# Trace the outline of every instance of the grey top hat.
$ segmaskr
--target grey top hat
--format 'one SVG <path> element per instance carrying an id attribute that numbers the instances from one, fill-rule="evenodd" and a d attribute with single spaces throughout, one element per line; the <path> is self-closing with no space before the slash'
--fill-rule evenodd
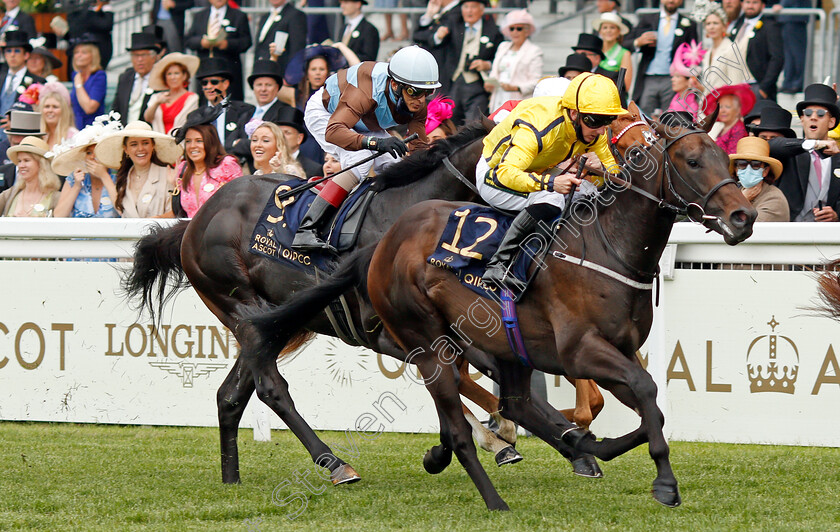
<path id="1" fill-rule="evenodd" d="M 36 112 L 12 110 L 10 114 L 10 125 L 6 133 L 10 135 L 29 136 L 42 136 L 47 134 L 41 131 L 41 114 Z"/>

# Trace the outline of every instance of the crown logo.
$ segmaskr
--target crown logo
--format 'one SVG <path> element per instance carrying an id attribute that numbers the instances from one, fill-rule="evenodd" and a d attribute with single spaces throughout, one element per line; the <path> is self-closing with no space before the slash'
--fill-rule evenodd
<path id="1" fill-rule="evenodd" d="M 778 324 L 774 315 L 768 323 L 771 327 L 771 334 L 759 336 L 752 341 L 748 349 L 747 358 L 747 367 L 751 393 L 772 392 L 793 394 L 795 389 L 795 383 L 798 376 L 799 362 L 798 350 L 795 344 L 789 337 L 773 334 Z"/>

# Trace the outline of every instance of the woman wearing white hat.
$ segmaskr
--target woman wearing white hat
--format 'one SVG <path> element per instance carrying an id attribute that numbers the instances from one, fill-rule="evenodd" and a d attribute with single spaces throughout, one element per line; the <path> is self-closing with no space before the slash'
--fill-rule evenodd
<path id="1" fill-rule="evenodd" d="M 149 82 L 149 88 L 156 91 L 165 91 L 154 94 L 150 99 L 143 118 L 152 125 L 153 130 L 162 133 L 167 134 L 173 129 L 184 125 L 187 115 L 198 107 L 198 95 L 187 90 L 191 78 L 195 75 L 200 62 L 197 57 L 175 52 L 165 56 L 155 65 L 150 73 Z"/>
<path id="2" fill-rule="evenodd" d="M 154 131 L 146 122 L 138 121 L 127 124 L 126 128 L 104 137 L 95 147 L 95 156 L 103 165 L 116 170 L 116 192 L 114 207 L 124 218 L 145 218 L 160 217 L 171 210 L 171 195 L 175 182 L 175 172 L 173 166 L 181 154 L 181 150 L 172 137 Z"/>
<path id="3" fill-rule="evenodd" d="M 14 185 L 0 194 L 0 216 L 15 217 L 50 217 L 59 197 L 60 180 L 52 170 L 49 160 L 45 157 L 49 147 L 42 139 L 32 136 L 24 138 L 21 143 L 8 149 L 7 155 L 17 167 L 17 177 Z"/>
<path id="4" fill-rule="evenodd" d="M 56 147 L 53 151 L 54 155 L 52 165 L 57 175 L 67 175 L 57 206 L 54 211 L 54 217 L 95 218 L 114 218 L 120 216 L 113 206 L 117 193 L 114 178 L 103 164 L 95 157 L 95 147 L 104 137 L 121 128 L 119 121 L 107 121 L 103 115 L 81 131 L 72 139 Z"/>
<path id="5" fill-rule="evenodd" d="M 606 71 L 605 75 L 617 82 L 617 74 L 622 67 L 626 69 L 622 93 L 623 96 L 632 83 L 632 62 L 630 52 L 621 45 L 622 38 L 629 32 L 629 28 L 625 25 L 620 16 L 614 13 L 607 12 L 600 15 L 592 24 L 593 28 L 597 31 L 604 44 L 602 50 L 605 57 L 598 66 Z"/>
<path id="6" fill-rule="evenodd" d="M 492 113 L 508 100 L 521 100 L 531 96 L 537 83 L 542 75 L 543 65 L 543 50 L 529 39 L 536 31 L 536 25 L 533 18 L 525 9 L 508 12 L 501 24 L 501 31 L 507 40 L 500 44 L 488 76 L 492 79 L 498 81 L 498 85 L 487 83 L 485 89 L 491 93 L 489 108 Z"/>

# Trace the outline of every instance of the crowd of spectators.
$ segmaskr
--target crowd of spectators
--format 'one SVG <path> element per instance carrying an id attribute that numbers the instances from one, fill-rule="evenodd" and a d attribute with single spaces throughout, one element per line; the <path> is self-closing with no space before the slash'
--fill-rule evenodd
<path id="1" fill-rule="evenodd" d="M 113 102 L 107 102 L 107 66 L 113 54 L 111 32 L 114 18 L 107 1 L 84 7 L 51 25 L 53 32 L 39 34 L 16 0 L 3 0 L 6 13 L 0 28 L 3 61 L 0 71 L 0 210 L 4 216 L 142 217 L 191 215 L 217 189 L 240 175 L 279 172 L 309 178 L 336 171 L 335 162 L 308 134 L 302 117 L 307 103 L 333 73 L 363 61 L 381 60 L 380 41 L 409 39 L 432 52 L 438 62 L 442 87 L 428 106 L 427 132 L 432 140 L 450 135 L 466 122 L 532 96 L 539 81 L 545 77 L 543 50 L 533 40 L 540 28 L 527 8 L 492 17 L 486 13 L 490 0 L 427 0 L 425 13 L 415 20 L 400 15 L 396 31 L 388 18 L 382 33 L 362 13 L 367 0 L 340 0 L 342 23 L 332 23 L 332 17 L 307 16 L 288 0 L 271 0 L 253 35 L 247 17 L 231 0 L 206 0 L 187 26 L 183 13 L 197 4 L 194 0 L 155 0 L 151 14 L 152 24 L 130 37 L 131 66 L 119 75 Z M 570 80 L 582 72 L 602 73 L 619 85 L 624 103 L 632 97 L 650 118 L 667 111 L 683 111 L 696 121 L 718 108 L 717 123 L 710 134 L 732 159 L 732 170 L 750 201 L 772 206 L 772 214 L 758 218 L 780 220 L 780 198 L 791 221 L 837 221 L 840 201 L 840 173 L 840 150 L 832 137 L 840 119 L 835 88 L 827 85 L 804 86 L 806 17 L 763 14 L 764 8 L 807 7 L 798 0 L 783 0 L 768 6 L 764 0 L 696 0 L 692 12 L 681 10 L 684 0 L 658 0 L 659 13 L 637 15 L 635 24 L 621 13 L 621 0 L 596 0 L 598 12 L 590 31 L 581 34 L 556 76 Z M 792 115 L 776 103 L 777 93 L 804 93 L 796 109 L 804 131 L 801 139 L 790 129 Z M 69 66 L 52 54 L 59 41 L 66 41 Z M 246 79 L 242 53 L 254 50 L 254 60 Z M 397 6 L 396 0 L 377 0 L 377 6 Z M 502 1 L 501 6 L 527 7 L 525 3 Z M 66 66 L 68 84 L 56 81 Z"/>

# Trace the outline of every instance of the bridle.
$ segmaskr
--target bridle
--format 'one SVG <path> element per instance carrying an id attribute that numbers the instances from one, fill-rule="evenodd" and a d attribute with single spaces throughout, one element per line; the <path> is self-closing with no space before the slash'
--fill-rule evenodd
<path id="1" fill-rule="evenodd" d="M 738 185 L 733 178 L 725 179 L 718 183 L 705 194 L 695 189 L 678 171 L 670 157 L 668 150 L 679 141 L 688 136 L 706 132 L 691 128 L 665 143 L 662 151 L 662 168 L 657 171 L 665 173 L 660 180 L 660 187 L 658 196 L 646 191 L 614 174 L 605 173 L 605 179 L 656 203 L 659 208 L 664 209 L 676 215 L 685 215 L 693 222 L 703 224 L 708 221 L 715 221 L 723 231 L 730 231 L 719 216 L 708 215 L 705 210 L 712 196 L 727 184 Z M 608 253 L 623 267 L 640 279 L 650 281 L 658 278 L 659 269 L 653 272 L 643 271 L 628 263 L 609 241 L 596 211 L 594 223 L 600 239 Z M 626 160 L 614 146 L 621 137 L 633 127 L 644 126 L 651 128 L 643 133 L 647 144 L 642 149 L 649 153 L 663 139 L 656 135 L 647 120 L 643 118 L 628 125 L 612 139 L 610 145 L 616 157 L 626 164 Z M 688 202 L 674 187 L 674 176 L 700 198 L 699 202 Z M 668 201 L 666 197 L 666 184 L 668 193 L 676 199 L 677 204 Z"/>
<path id="2" fill-rule="evenodd" d="M 684 178 L 674 165 L 668 150 L 679 141 L 690 135 L 706 133 L 702 130 L 689 128 L 681 134 L 666 142 L 662 151 L 662 171 L 664 175 L 660 182 L 660 188 L 658 197 L 613 174 L 606 174 L 605 178 L 624 188 L 655 202 L 660 207 L 676 215 L 685 215 L 693 222 L 701 224 L 707 221 L 716 221 L 720 227 L 725 227 L 719 216 L 706 215 L 706 208 L 713 195 L 722 187 L 729 184 L 737 186 L 737 182 L 731 178 L 724 179 L 718 183 L 705 194 L 699 191 Z M 674 176 L 700 199 L 694 202 L 687 201 L 674 187 Z M 628 131 L 634 127 L 641 126 L 652 127 L 644 118 L 630 124 L 611 139 L 613 145 Z M 649 143 L 641 149 L 649 153 L 660 140 L 664 140 L 651 131 L 645 131 L 645 138 Z M 666 200 L 666 184 L 668 193 L 676 199 L 677 205 Z M 614 154 L 626 163 L 626 159 L 615 149 Z"/>

